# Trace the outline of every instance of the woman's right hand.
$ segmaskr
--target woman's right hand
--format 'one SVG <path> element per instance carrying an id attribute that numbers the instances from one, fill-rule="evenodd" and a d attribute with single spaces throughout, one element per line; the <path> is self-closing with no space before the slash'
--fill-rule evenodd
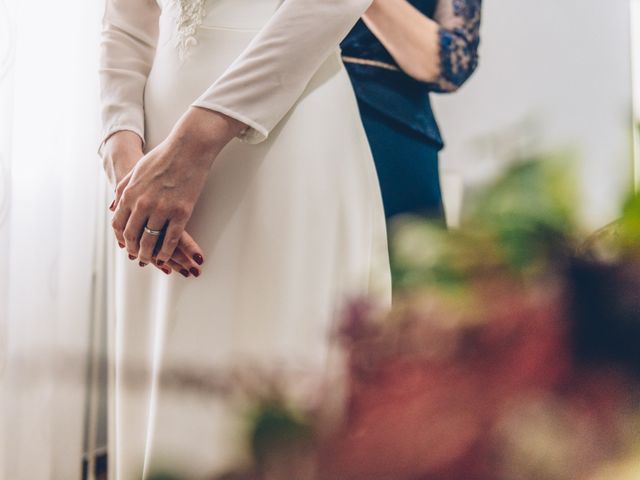
<path id="1" fill-rule="evenodd" d="M 103 167 L 108 180 L 113 190 L 124 177 L 128 175 L 139 160 L 144 156 L 142 140 L 135 132 L 124 130 L 115 133 L 109 137 L 105 143 L 103 151 Z M 179 244 L 170 260 L 165 264 L 152 263 L 154 266 L 166 274 L 170 274 L 172 270 L 186 277 L 192 276 L 197 277 L 201 274 L 201 266 L 204 261 L 202 250 L 192 237 L 185 230 L 180 237 Z M 130 260 L 135 260 L 135 256 L 129 255 Z M 119 242 L 120 248 L 125 248 L 124 244 Z M 139 262 L 140 267 L 147 266 Z"/>
<path id="2" fill-rule="evenodd" d="M 133 168 L 140 158 L 144 156 L 142 139 L 136 133 L 126 130 L 122 130 L 113 134 L 106 140 L 103 150 L 103 168 L 112 189 L 115 190 L 117 185 Z"/>

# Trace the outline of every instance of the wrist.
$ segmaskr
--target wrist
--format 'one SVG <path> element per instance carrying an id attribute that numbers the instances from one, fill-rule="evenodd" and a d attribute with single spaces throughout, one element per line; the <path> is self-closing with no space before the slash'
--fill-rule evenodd
<path id="1" fill-rule="evenodd" d="M 240 133 L 247 125 L 219 112 L 198 107 L 190 107 L 178 122 L 171 133 L 170 138 L 175 142 L 181 144 L 187 144 L 196 151 L 216 156 L 223 147 Z"/>
<path id="2" fill-rule="evenodd" d="M 142 151 L 143 147 L 143 139 L 136 133 L 129 130 L 120 130 L 111 134 L 104 142 L 106 148 L 111 151 L 117 150 L 136 151 Z"/>
<path id="3" fill-rule="evenodd" d="M 105 147 L 103 158 L 103 167 L 110 184 L 115 188 L 121 179 L 128 174 L 135 165 L 139 159 L 143 157 L 142 141 L 138 135 L 132 132 L 122 133 L 118 132 L 108 138 Z"/>

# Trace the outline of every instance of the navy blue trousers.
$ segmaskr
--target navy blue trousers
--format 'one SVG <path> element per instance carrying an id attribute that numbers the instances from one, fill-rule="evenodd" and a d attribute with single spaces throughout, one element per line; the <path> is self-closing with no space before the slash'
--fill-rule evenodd
<path id="1" fill-rule="evenodd" d="M 363 102 L 359 102 L 360 113 L 371 148 L 378 175 L 387 219 L 399 214 L 417 214 L 436 220 L 444 221 L 444 213 L 439 179 L 438 148 L 421 135 L 387 117 Z"/>

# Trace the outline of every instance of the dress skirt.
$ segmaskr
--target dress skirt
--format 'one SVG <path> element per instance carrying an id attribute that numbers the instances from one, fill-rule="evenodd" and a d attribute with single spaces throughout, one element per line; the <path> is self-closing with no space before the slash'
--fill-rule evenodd
<path id="1" fill-rule="evenodd" d="M 110 389 L 110 479 L 136 480 L 167 468 L 194 479 L 218 474 L 246 460 L 245 416 L 228 389 L 242 386 L 244 379 L 275 372 L 302 379 L 326 376 L 330 358 L 329 335 L 347 299 L 365 295 L 384 306 L 390 304 L 390 283 L 384 212 L 375 168 L 349 79 L 337 51 L 326 59 L 295 106 L 265 141 L 254 146 L 234 139 L 217 158 L 187 229 L 204 250 L 206 260 L 199 279 L 165 274 L 149 266 L 142 269 L 121 250 L 115 251 L 110 349 L 114 367 Z M 176 23 L 170 9 L 163 10 L 157 53 L 145 90 L 146 150 L 160 144 L 187 107 L 221 75 L 268 19 L 280 0 L 228 0 L 222 15 L 207 15 L 186 57 L 182 58 L 176 48 Z"/>

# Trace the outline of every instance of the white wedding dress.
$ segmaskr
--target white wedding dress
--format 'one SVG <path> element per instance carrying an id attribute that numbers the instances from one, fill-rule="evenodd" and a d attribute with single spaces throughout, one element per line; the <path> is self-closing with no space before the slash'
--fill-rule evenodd
<path id="1" fill-rule="evenodd" d="M 366 294 L 385 306 L 391 301 L 384 214 L 374 166 L 349 80 L 339 57 L 338 44 L 371 0 L 157 0 L 107 0 L 102 47 L 101 71 L 104 138 L 119 130 L 133 130 L 144 139 L 147 151 L 165 139 L 176 121 L 192 104 L 230 115 L 249 125 L 240 138 L 231 142 L 217 159 L 187 229 L 205 251 L 202 276 L 186 279 L 175 273 L 168 277 L 153 267 L 141 268 L 119 249 L 115 253 L 111 352 L 115 367 L 111 382 L 110 441 L 111 479 L 136 480 L 168 465 L 194 478 L 219 473 L 243 460 L 242 417 L 224 392 L 195 388 L 195 384 L 212 384 L 229 369 L 258 367 L 312 375 L 327 369 L 329 330 L 345 300 Z"/>

